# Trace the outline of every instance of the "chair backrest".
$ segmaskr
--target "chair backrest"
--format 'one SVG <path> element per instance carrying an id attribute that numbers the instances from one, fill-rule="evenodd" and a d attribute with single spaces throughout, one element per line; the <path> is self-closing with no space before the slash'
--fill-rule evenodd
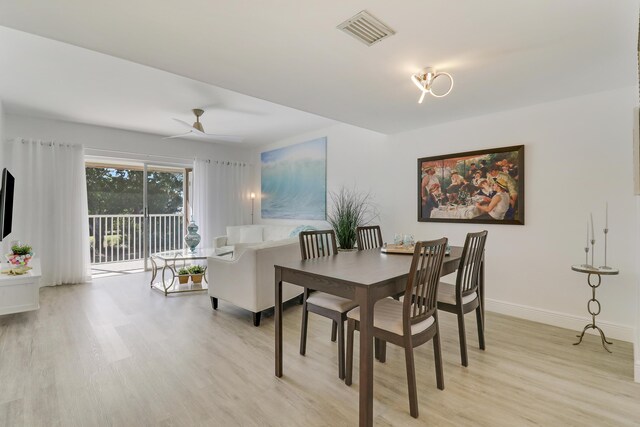
<path id="1" fill-rule="evenodd" d="M 376 225 L 377 226 L 362 226 L 356 228 L 356 233 L 358 250 L 365 250 L 374 248 L 378 248 L 383 246 L 382 236 L 380 226 Z"/>
<path id="2" fill-rule="evenodd" d="M 409 332 L 411 325 L 419 322 L 433 315 L 436 309 L 438 287 L 448 239 L 442 238 L 437 240 L 427 241 L 420 241 L 416 243 L 404 297 L 403 308 L 403 325 L 405 333 Z"/>
<path id="3" fill-rule="evenodd" d="M 300 232 L 299 236 L 301 256 L 303 260 L 333 255 L 337 254 L 337 246 L 335 234 L 334 230 L 317 230 L 315 231 L 304 231 Z"/>
<path id="4" fill-rule="evenodd" d="M 458 299 L 476 292 L 479 282 L 480 271 L 483 257 L 485 244 L 488 232 L 486 230 L 478 233 L 468 233 L 466 237 L 465 243 L 459 266 L 457 271 L 456 288 L 456 294 Z"/>

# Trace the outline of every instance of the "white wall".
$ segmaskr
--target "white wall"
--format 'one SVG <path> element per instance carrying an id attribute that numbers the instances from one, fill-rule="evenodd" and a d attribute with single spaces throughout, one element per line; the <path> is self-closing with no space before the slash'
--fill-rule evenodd
<path id="1" fill-rule="evenodd" d="M 609 201 L 609 264 L 619 268 L 620 276 L 606 278 L 596 293 L 603 306 L 598 320 L 611 337 L 633 341 L 635 316 L 635 289 L 638 281 L 636 232 L 638 222 L 633 190 L 633 111 L 637 103 L 637 87 L 628 88 L 573 98 L 436 126 L 396 136 L 391 140 L 402 182 L 415 182 L 415 162 L 418 157 L 495 147 L 525 144 L 526 226 L 416 223 L 416 189 L 408 185 L 400 186 L 394 194 L 393 205 L 405 207 L 397 210 L 396 227 L 426 237 L 446 235 L 455 243 L 462 243 L 466 232 L 488 228 L 487 309 L 581 330 L 587 322 L 586 302 L 591 297 L 585 275 L 570 271 L 570 265 L 584 262 L 584 246 L 588 213 L 593 212 L 597 230 L 604 228 L 604 202 Z M 603 263 L 603 240 L 601 236 L 596 243 L 596 261 Z"/>
<path id="2" fill-rule="evenodd" d="M 378 173 L 383 165 L 387 148 L 386 142 L 388 137 L 382 134 L 345 124 L 340 124 L 322 130 L 294 136 L 254 150 L 252 162 L 255 166 L 255 193 L 260 195 L 260 153 L 266 151 L 323 137 L 327 137 L 327 188 L 329 192 L 339 190 L 343 185 L 349 188 L 356 188 L 365 192 L 370 191 L 374 201 L 380 207 L 380 220 L 384 230 L 391 226 L 392 214 L 387 208 L 385 201 L 389 198 L 385 184 L 389 180 L 384 174 Z M 319 228 L 329 227 L 325 221 L 260 219 L 260 201 L 257 197 L 255 205 L 255 217 L 256 223 L 288 223 L 311 224 Z M 331 204 L 330 195 L 326 203 Z"/>
<path id="3" fill-rule="evenodd" d="M 272 144 L 268 149 L 304 141 L 321 136 L 328 136 L 328 189 L 335 189 L 342 183 L 356 183 L 359 188 L 372 189 L 381 204 L 381 223 L 387 242 L 396 233 L 413 233 L 417 239 L 426 239 L 447 236 L 452 244 L 463 244 L 466 232 L 489 229 L 487 248 L 487 309 L 578 330 L 590 320 L 585 306 L 591 294 L 584 275 L 570 271 L 570 265 L 583 263 L 586 221 L 589 213 L 593 212 L 597 229 L 603 229 L 605 200 L 609 202 L 609 263 L 622 271 L 619 276 L 606 278 L 597 295 L 602 304 L 602 312 L 598 319 L 608 336 L 634 342 L 637 282 L 637 214 L 633 191 L 632 137 L 634 108 L 637 104 L 637 88 L 632 87 L 523 108 L 440 125 L 388 137 L 348 125 L 335 126 L 312 134 L 300 135 Z M 417 158 L 428 156 L 520 144 L 524 144 L 526 155 L 526 226 L 425 223 L 417 223 Z M 596 244 L 596 261 L 603 263 L 603 245 L 601 237 Z M 259 189 L 259 151 L 255 155 L 257 189 Z M 567 335 L 568 342 L 574 339 L 573 331 Z"/>

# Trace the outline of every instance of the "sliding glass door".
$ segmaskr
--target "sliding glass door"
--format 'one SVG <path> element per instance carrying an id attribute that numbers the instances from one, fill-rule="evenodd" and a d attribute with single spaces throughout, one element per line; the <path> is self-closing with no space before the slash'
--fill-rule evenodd
<path id="1" fill-rule="evenodd" d="M 86 164 L 89 215 L 91 261 L 94 274 L 107 274 L 120 271 L 134 271 L 149 268 L 149 257 L 152 253 L 182 249 L 186 218 L 185 203 L 187 199 L 190 168 L 168 165 L 160 165 L 126 161 L 91 161 Z"/>
<path id="2" fill-rule="evenodd" d="M 145 164 L 145 186 L 144 190 L 146 230 L 147 240 L 145 262 L 145 269 L 149 268 L 148 257 L 155 253 L 182 249 L 185 230 L 185 203 L 186 169 L 173 167 Z"/>

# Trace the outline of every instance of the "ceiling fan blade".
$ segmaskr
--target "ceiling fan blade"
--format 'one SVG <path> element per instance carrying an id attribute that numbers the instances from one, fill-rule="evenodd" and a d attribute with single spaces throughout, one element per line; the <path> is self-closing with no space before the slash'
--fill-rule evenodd
<path id="1" fill-rule="evenodd" d="M 173 120 L 180 124 L 191 131 L 193 130 L 197 130 L 190 124 L 184 121 L 179 119 L 173 118 Z"/>
<path id="2" fill-rule="evenodd" d="M 244 138 L 237 136 L 226 135 L 206 134 L 202 134 L 208 138 L 220 141 L 233 142 L 242 142 Z"/>
<path id="3" fill-rule="evenodd" d="M 187 132 L 187 133 L 176 135 L 164 137 L 161 139 L 168 139 L 179 138 L 189 136 L 193 134 L 193 132 Z"/>

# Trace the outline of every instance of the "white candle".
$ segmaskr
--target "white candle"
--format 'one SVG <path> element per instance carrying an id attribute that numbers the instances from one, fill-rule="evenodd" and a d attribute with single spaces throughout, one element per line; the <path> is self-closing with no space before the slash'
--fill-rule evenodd
<path id="1" fill-rule="evenodd" d="M 587 240 L 586 247 L 590 246 L 589 245 L 589 220 L 587 220 L 587 224 L 586 237 Z"/>
<path id="2" fill-rule="evenodd" d="M 591 240 L 595 240 L 594 226 L 593 219 L 593 215 L 594 214 L 590 213 L 591 221 Z"/>
<path id="3" fill-rule="evenodd" d="M 606 217 L 605 224 L 605 228 L 608 229 L 608 202 L 606 202 L 606 214 L 605 219 Z"/>

